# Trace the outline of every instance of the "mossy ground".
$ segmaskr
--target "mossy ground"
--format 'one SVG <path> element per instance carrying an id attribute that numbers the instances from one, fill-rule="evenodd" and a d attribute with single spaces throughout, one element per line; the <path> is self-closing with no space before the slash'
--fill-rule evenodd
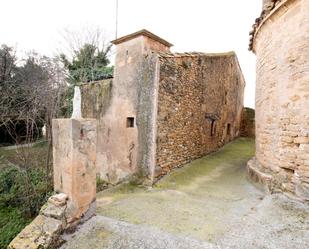
<path id="1" fill-rule="evenodd" d="M 29 147 L 24 147 L 13 149 L 7 149 L 4 147 L 0 147 L 0 168 L 5 167 L 8 163 L 15 164 L 19 165 L 21 161 L 26 160 L 23 158 L 27 159 L 29 164 L 34 165 L 40 167 L 44 167 L 46 162 L 48 146 L 47 141 L 41 141 L 41 142 Z"/>
<path id="2" fill-rule="evenodd" d="M 247 181 L 245 171 L 246 163 L 254 154 L 254 139 L 240 138 L 223 147 L 217 152 L 194 161 L 180 169 L 174 171 L 160 181 L 151 189 L 146 189 L 131 185 L 124 185 L 111 190 L 99 193 L 97 197 L 98 207 L 98 214 L 137 224 L 147 224 L 172 233 L 192 236 L 199 239 L 206 240 L 211 240 L 223 233 L 228 228 L 227 224 L 240 217 L 249 210 L 262 195 L 262 194 Z"/>
<path id="3" fill-rule="evenodd" d="M 97 215 L 81 226 L 77 233 L 72 235 L 61 249 L 106 248 L 110 249 L 121 248 L 131 249 L 136 248 L 162 249 L 169 248 L 212 248 L 265 248 L 274 249 L 281 248 L 288 249 L 292 248 L 299 249 L 308 248 L 309 240 L 308 232 L 309 222 L 309 210 L 307 205 L 293 201 L 282 195 L 266 195 L 248 181 L 246 177 L 246 162 L 254 155 L 254 140 L 241 138 L 227 145 L 219 151 L 200 159 L 196 160 L 180 169 L 174 171 L 160 181 L 152 188 L 144 188 L 131 184 L 123 185 L 98 193 L 97 198 Z"/>

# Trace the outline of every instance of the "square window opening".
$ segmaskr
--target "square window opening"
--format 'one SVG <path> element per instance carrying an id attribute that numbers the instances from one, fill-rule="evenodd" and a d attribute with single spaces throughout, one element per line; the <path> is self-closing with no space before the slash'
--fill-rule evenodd
<path id="1" fill-rule="evenodd" d="M 134 117 L 127 117 L 127 123 L 126 121 L 127 127 L 128 128 L 133 128 L 134 126 Z"/>

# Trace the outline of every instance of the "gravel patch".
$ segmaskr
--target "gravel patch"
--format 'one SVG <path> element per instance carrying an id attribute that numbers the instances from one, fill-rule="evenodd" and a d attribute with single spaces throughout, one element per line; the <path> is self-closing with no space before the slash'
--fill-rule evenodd
<path id="1" fill-rule="evenodd" d="M 135 225 L 109 218 L 100 216 L 95 216 L 80 227 L 78 231 L 72 235 L 63 237 L 67 240 L 67 243 L 62 246 L 61 249 L 83 249 L 87 248 L 96 249 L 149 249 L 190 249 L 188 248 L 197 249 L 218 249 L 220 248 L 209 243 L 196 240 L 191 238 L 173 235 L 159 230 L 155 228 L 142 225 Z"/>

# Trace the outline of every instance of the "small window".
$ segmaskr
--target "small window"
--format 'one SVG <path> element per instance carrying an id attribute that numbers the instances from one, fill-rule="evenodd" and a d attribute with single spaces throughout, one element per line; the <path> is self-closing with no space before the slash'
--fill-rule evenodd
<path id="1" fill-rule="evenodd" d="M 134 117 L 127 117 L 127 128 L 134 127 Z"/>
<path id="2" fill-rule="evenodd" d="M 215 120 L 212 120 L 211 123 L 211 136 L 214 136 L 216 132 L 216 125 Z"/>
<path id="3" fill-rule="evenodd" d="M 228 123 L 227 126 L 227 135 L 230 136 L 231 134 L 231 124 Z"/>

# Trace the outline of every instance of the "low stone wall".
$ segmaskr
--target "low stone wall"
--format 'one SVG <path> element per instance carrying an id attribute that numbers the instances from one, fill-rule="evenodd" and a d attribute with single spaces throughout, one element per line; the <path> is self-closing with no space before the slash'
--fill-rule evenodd
<path id="1" fill-rule="evenodd" d="M 68 196 L 64 194 L 58 194 L 49 198 L 48 202 L 42 207 L 39 215 L 25 228 L 22 231 L 10 244 L 7 249 L 43 249 L 56 248 L 64 242 L 60 240 L 60 236 L 63 232 L 67 226 L 67 218 L 68 214 L 67 207 Z"/>

